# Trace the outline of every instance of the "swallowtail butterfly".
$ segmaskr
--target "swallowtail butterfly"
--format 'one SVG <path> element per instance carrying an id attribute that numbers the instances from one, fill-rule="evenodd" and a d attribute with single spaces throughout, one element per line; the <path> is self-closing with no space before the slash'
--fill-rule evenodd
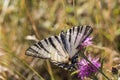
<path id="1" fill-rule="evenodd" d="M 71 27 L 73 28 L 67 30 L 66 32 L 62 32 L 57 36 L 52 36 L 48 38 L 42 40 L 36 43 L 29 47 L 26 51 L 26 55 L 27 55 L 40 58 L 44 59 L 48 59 L 56 65 L 70 71 L 72 70 L 72 71 L 76 69 L 77 59 L 78 58 L 80 49 L 77 48 L 85 41 L 85 40 L 91 33 L 93 30 L 91 26 L 79 26 L 75 27 Z"/>

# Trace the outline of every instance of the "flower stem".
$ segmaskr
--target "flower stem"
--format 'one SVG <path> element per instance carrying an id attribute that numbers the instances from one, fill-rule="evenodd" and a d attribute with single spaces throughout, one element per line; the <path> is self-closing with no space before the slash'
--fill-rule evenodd
<path id="1" fill-rule="evenodd" d="M 98 79 L 95 75 L 90 79 L 97 80 L 98 80 Z"/>
<path id="2" fill-rule="evenodd" d="M 104 73 L 93 64 L 90 62 L 92 61 L 89 61 L 87 57 L 82 53 L 83 58 L 85 59 L 92 65 L 104 76 L 107 80 L 110 80 Z"/>

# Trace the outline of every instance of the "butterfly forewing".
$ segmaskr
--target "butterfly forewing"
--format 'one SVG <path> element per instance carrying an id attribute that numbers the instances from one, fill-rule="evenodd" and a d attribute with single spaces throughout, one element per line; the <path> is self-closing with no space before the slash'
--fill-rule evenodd
<path id="1" fill-rule="evenodd" d="M 37 43 L 36 43 L 28 48 L 26 52 L 26 54 L 32 56 L 41 58 L 45 58 L 49 59 L 53 62 L 64 62 L 69 59 L 66 59 L 70 57 L 69 56 L 68 54 L 62 45 L 63 45 L 60 40 L 60 37 L 58 36 L 52 36 L 50 37 L 40 41 Z"/>
<path id="2" fill-rule="evenodd" d="M 80 46 L 82 42 L 84 42 L 85 39 L 89 36 L 93 29 L 89 26 L 77 26 L 79 27 L 74 27 L 70 29 L 69 28 L 65 34 L 67 35 L 65 35 L 66 37 L 66 42 L 68 47 L 67 48 L 69 49 L 67 49 L 71 59 L 79 50 L 78 47 Z"/>

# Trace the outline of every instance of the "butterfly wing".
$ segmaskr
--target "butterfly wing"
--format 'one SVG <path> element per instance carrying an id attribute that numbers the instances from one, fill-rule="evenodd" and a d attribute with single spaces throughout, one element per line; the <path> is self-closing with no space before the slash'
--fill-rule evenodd
<path id="1" fill-rule="evenodd" d="M 85 40 L 91 33 L 93 30 L 91 26 L 77 26 L 79 27 L 74 27 L 70 29 L 67 30 L 65 34 L 64 32 L 66 38 L 65 42 L 67 45 L 67 49 L 66 49 L 69 54 L 69 55 L 71 59 L 74 55 L 75 57 L 75 53 L 76 55 L 80 49 L 77 48 L 85 41 Z"/>
<path id="2" fill-rule="evenodd" d="M 68 61 L 69 57 L 69 56 L 65 49 L 64 48 L 60 38 L 60 36 L 52 36 L 50 37 L 40 41 L 39 42 L 34 44 L 31 46 L 26 50 L 26 55 L 28 55 L 41 58 L 45 59 L 49 59 L 53 62 L 55 63 L 59 62 L 63 62 L 63 63 Z"/>
<path id="3" fill-rule="evenodd" d="M 92 31 L 92 28 L 89 26 L 77 26 L 79 27 L 74 27 L 70 29 L 69 28 L 66 32 L 62 32 L 57 36 L 52 36 L 43 40 L 42 40 L 37 43 L 36 43 L 28 48 L 26 51 L 26 54 L 32 56 L 41 58 L 48 59 L 56 65 L 60 67 L 62 67 L 66 69 L 73 70 L 75 69 L 76 58 L 77 60 L 78 56 L 79 55 L 75 55 L 78 53 L 79 49 L 76 48 L 81 45 L 82 41 L 83 43 L 85 39 L 89 36 Z M 70 64 L 68 63 L 71 62 Z"/>
<path id="4" fill-rule="evenodd" d="M 69 29 L 65 32 L 61 32 L 60 35 L 61 40 L 63 44 L 64 49 L 66 50 L 69 55 L 69 59 L 70 58 L 68 63 L 59 63 L 55 64 L 58 65 L 58 66 L 70 71 L 76 70 L 77 65 L 76 62 L 77 64 L 77 59 L 79 55 L 78 53 L 81 52 L 79 53 L 84 53 L 85 49 L 84 48 L 81 50 L 80 51 L 79 47 L 82 43 L 83 42 L 84 42 L 86 38 L 90 35 L 93 30 L 91 26 L 76 26 L 78 27 L 74 27 L 70 29 Z"/>

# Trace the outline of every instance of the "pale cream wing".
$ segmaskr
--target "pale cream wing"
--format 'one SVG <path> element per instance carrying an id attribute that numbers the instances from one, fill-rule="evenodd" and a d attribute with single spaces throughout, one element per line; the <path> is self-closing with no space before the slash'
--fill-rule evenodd
<path id="1" fill-rule="evenodd" d="M 49 59 L 53 62 L 57 63 L 58 62 L 62 62 L 60 63 L 64 62 L 63 63 L 68 61 L 69 57 L 69 56 L 65 49 L 64 48 L 60 38 L 60 36 L 52 36 L 50 37 L 40 41 L 39 42 L 34 44 L 31 46 L 26 50 L 26 54 L 31 56 L 47 59 Z"/>

